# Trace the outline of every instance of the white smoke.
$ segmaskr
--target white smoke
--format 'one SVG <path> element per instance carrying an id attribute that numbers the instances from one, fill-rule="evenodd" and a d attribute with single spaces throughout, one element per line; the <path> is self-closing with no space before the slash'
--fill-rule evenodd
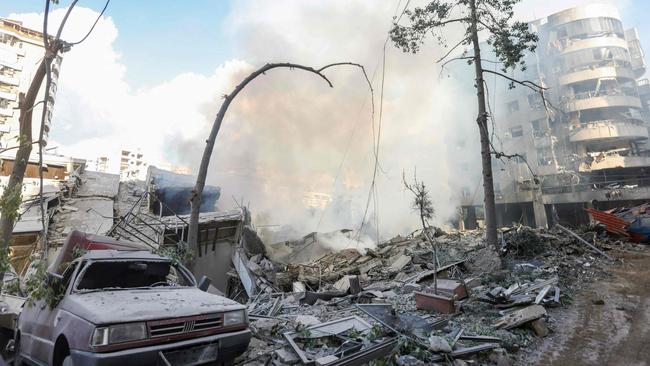
<path id="1" fill-rule="evenodd" d="M 80 157 L 93 158 L 125 146 L 139 146 L 151 164 L 168 162 L 196 168 L 221 98 L 254 69 L 268 62 L 294 62 L 317 67 L 333 62 L 350 61 L 365 65 L 375 88 L 375 135 L 378 127 L 383 47 L 392 18 L 406 2 L 348 1 L 278 1 L 244 0 L 233 2 L 227 24 L 217 25 L 234 40 L 237 59 L 215 65 L 212 75 L 188 73 L 167 76 L 158 86 L 135 91 L 125 79 L 125 66 L 114 43 L 120 32 L 109 15 L 102 18 L 89 39 L 65 55 L 58 89 L 50 146 L 61 144 L 61 152 Z M 362 75 L 353 67 L 339 67 L 325 72 L 335 85 L 330 89 L 319 77 L 297 70 L 274 70 L 252 82 L 231 106 L 220 133 L 210 167 L 209 183 L 222 186 L 221 209 L 234 205 L 232 197 L 250 204 L 259 225 L 292 225 L 299 236 L 315 230 L 325 232 L 343 228 L 358 229 L 364 214 L 374 167 L 373 138 L 369 93 Z M 419 227 L 416 214 L 411 210 L 411 198 L 402 187 L 402 171 L 410 180 L 416 167 L 418 179 L 426 182 L 437 210 L 436 224 L 443 224 L 454 217 L 460 191 L 465 187 L 481 203 L 480 166 L 472 70 L 460 62 L 455 70 L 442 72 L 435 62 L 444 51 L 432 38 L 418 55 L 404 54 L 387 43 L 383 111 L 376 199 L 371 199 L 366 217 L 367 235 L 387 237 Z M 580 0 L 558 1 L 526 0 L 518 8 L 518 17 L 528 21 L 587 1 Z M 99 13 L 79 6 L 73 13 L 63 39 L 74 41 L 81 38 Z M 8 15 L 38 30 L 42 25 L 42 13 Z M 63 16 L 62 8 L 51 13 L 52 29 Z M 451 45 L 461 34 L 452 28 L 445 34 Z M 614 1 L 619 8 L 629 3 Z M 413 7 L 427 2 L 411 1 Z M 170 59 L 183 56 L 170 53 Z"/>

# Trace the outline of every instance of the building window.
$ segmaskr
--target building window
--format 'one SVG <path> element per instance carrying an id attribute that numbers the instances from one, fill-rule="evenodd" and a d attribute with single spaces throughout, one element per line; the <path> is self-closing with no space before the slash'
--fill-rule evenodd
<path id="1" fill-rule="evenodd" d="M 541 119 L 539 119 L 531 121 L 531 126 L 534 131 L 541 131 L 543 127 L 542 128 L 545 119 L 543 118 Z"/>
<path id="2" fill-rule="evenodd" d="M 528 102 L 530 107 L 534 109 L 541 109 L 543 106 L 543 102 L 542 97 L 540 93 L 535 93 L 528 95 Z"/>
<path id="3" fill-rule="evenodd" d="M 553 165 L 553 159 L 551 150 L 548 148 L 538 148 L 537 151 L 538 165 L 543 166 L 548 166 Z"/>
<path id="4" fill-rule="evenodd" d="M 511 128 L 510 129 L 510 133 L 512 138 L 516 138 L 524 136 L 523 135 L 523 128 L 520 126 L 516 126 Z"/>
<path id="5" fill-rule="evenodd" d="M 513 113 L 517 111 L 519 111 L 519 106 L 518 101 L 512 101 L 507 104 L 507 106 L 509 113 Z"/>

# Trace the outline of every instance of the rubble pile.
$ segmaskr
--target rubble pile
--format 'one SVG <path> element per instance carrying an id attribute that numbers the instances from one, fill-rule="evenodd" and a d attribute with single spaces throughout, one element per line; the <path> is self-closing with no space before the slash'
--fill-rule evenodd
<path id="1" fill-rule="evenodd" d="M 399 236 L 364 251 L 353 248 L 330 252 L 300 264 L 273 262 L 274 276 L 265 277 L 274 290 L 262 291 L 247 301 L 254 336 L 249 349 L 239 360 L 240 364 L 278 365 L 291 364 L 338 365 L 379 364 L 418 365 L 441 363 L 458 358 L 478 358 L 481 364 L 509 365 L 513 353 L 552 332 L 555 325 L 550 309 L 561 309 L 580 285 L 606 275 L 605 266 L 613 263 L 575 238 L 557 229 L 545 230 L 522 227 L 501 229 L 501 254 L 485 246 L 482 231 L 437 232 L 433 235 L 438 254 L 437 280 L 434 284 L 434 258 L 432 248 L 420 231 L 405 237 Z M 584 239 L 593 241 L 600 250 L 635 250 L 635 244 L 604 237 L 596 238 L 596 232 L 587 230 L 576 234 Z"/>

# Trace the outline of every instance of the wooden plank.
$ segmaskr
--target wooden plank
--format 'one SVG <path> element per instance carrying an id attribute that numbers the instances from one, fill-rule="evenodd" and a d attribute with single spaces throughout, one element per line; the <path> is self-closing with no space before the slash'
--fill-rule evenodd
<path id="1" fill-rule="evenodd" d="M 497 328 L 510 329 L 540 318 L 545 315 L 546 315 L 546 311 L 544 307 L 540 305 L 533 305 L 514 312 L 510 314 L 503 316 L 498 322 L 493 325 Z"/>
<path id="2" fill-rule="evenodd" d="M 535 304 L 540 304 L 540 302 L 544 299 L 546 295 L 549 291 L 551 289 L 551 285 L 547 285 L 541 290 L 535 299 Z"/>

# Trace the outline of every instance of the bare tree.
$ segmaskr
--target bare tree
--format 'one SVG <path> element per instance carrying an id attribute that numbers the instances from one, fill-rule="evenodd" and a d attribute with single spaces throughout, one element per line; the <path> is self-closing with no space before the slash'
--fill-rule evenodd
<path id="1" fill-rule="evenodd" d="M 491 158 L 498 153 L 493 149 L 488 128 L 488 117 L 484 73 L 491 73 L 510 80 L 511 86 L 518 84 L 532 89 L 543 94 L 544 88 L 530 81 L 520 81 L 503 74 L 508 70 L 518 68 L 525 69 L 524 57 L 526 52 L 535 52 L 538 36 L 529 30 L 528 24 L 511 20 L 514 14 L 513 6 L 521 0 L 435 0 L 429 2 L 426 6 L 405 12 L 410 21 L 410 26 L 403 26 L 395 22 L 391 32 L 391 37 L 394 43 L 405 52 L 417 53 L 421 45 L 428 36 L 433 36 L 440 45 L 446 46 L 446 37 L 442 32 L 445 27 L 452 24 L 461 25 L 465 31 L 462 37 L 436 62 L 445 64 L 457 60 L 464 60 L 474 65 L 475 84 L 478 108 L 477 124 L 479 129 L 484 192 L 484 199 L 487 243 L 498 251 L 496 220 L 496 209 Z M 480 32 L 488 33 L 487 43 L 492 47 L 504 73 L 483 69 L 479 39 Z M 473 52 L 470 56 L 464 53 L 458 57 L 449 57 L 459 47 L 471 45 Z"/>
<path id="2" fill-rule="evenodd" d="M 348 62 L 328 64 L 318 69 L 298 64 L 290 63 L 270 63 L 263 66 L 249 75 L 229 94 L 223 96 L 223 101 L 214 121 L 209 135 L 206 144 L 199 169 L 195 186 L 190 197 L 191 209 L 188 236 L 188 244 L 191 249 L 196 251 L 200 257 L 201 253 L 198 247 L 198 224 L 202 195 L 206 180 L 211 156 L 214 149 L 215 141 L 228 108 L 236 96 L 252 81 L 259 76 L 270 70 L 279 68 L 298 69 L 312 73 L 320 77 L 331 87 L 334 85 L 329 80 L 322 72 L 331 67 L 348 65 L 360 68 L 371 90 L 373 89 L 363 66 L 359 64 Z"/>
<path id="3" fill-rule="evenodd" d="M 408 183 L 403 172 L 403 183 L 406 189 L 410 191 L 413 195 L 412 207 L 419 215 L 422 227 L 422 232 L 428 242 L 431 246 L 433 255 L 434 279 L 434 293 L 438 295 L 437 286 L 438 256 L 436 243 L 431 237 L 429 220 L 433 218 L 435 214 L 435 210 L 428 191 L 423 181 L 418 181 L 416 173 L 414 173 L 413 183 Z"/>

